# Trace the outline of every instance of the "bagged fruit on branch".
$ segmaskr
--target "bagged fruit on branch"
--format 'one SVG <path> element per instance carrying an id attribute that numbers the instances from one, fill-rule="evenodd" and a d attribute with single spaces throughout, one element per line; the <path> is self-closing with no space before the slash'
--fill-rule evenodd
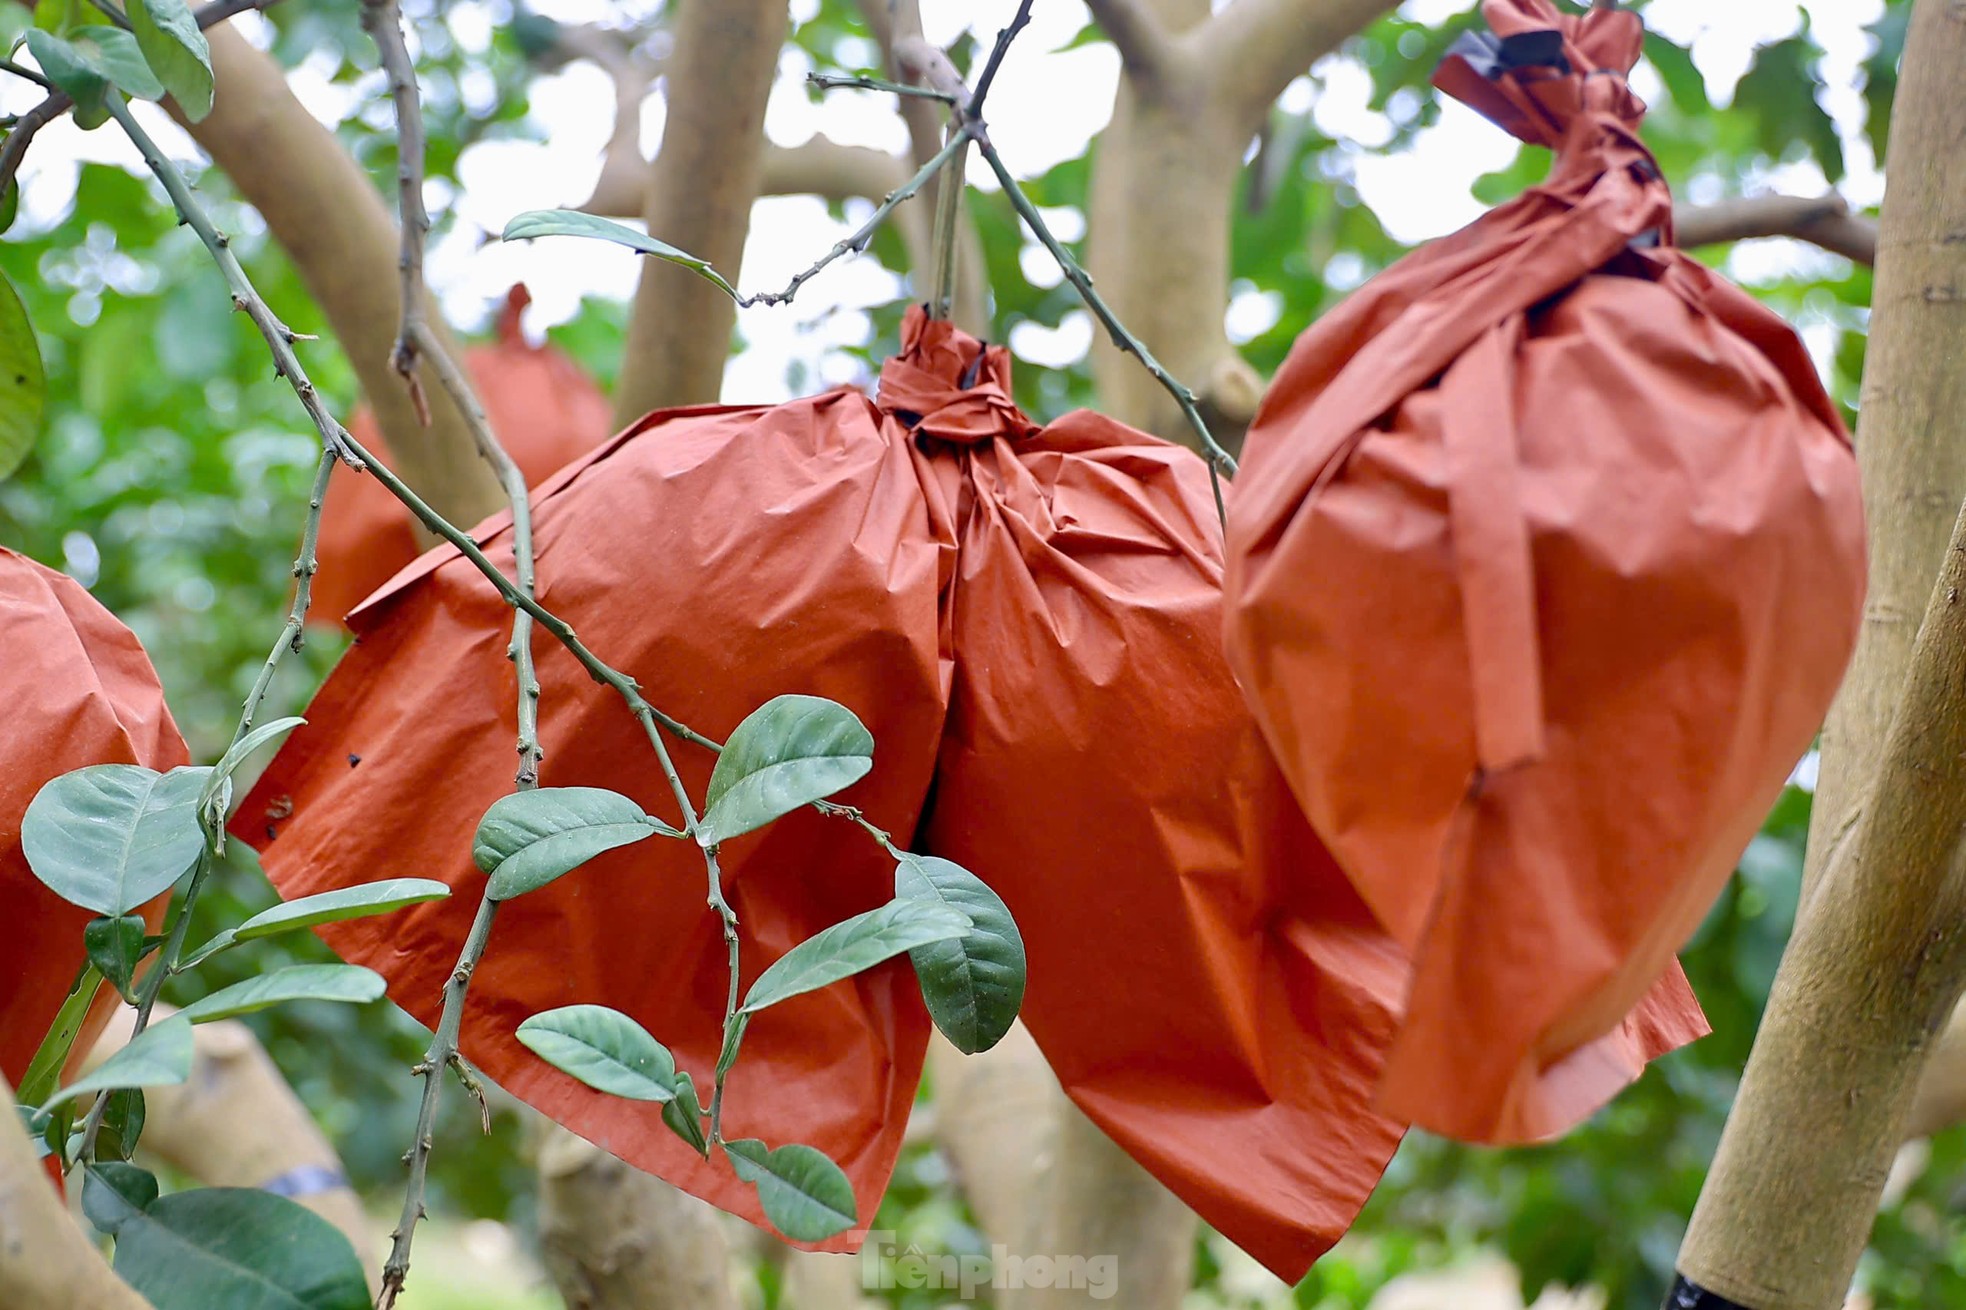
<path id="1" fill-rule="evenodd" d="M 1220 1229 L 1286 1277 L 1296 1277 L 1349 1225 L 1397 1143 L 1401 1128 L 1369 1105 L 1408 981 L 1407 959 L 1322 849 L 1266 752 L 1221 654 L 1221 546 L 1205 465 L 1192 453 L 1085 412 L 1039 426 L 1012 403 L 1008 356 L 914 310 L 874 400 L 845 389 L 775 407 L 704 407 L 654 413 L 541 488 L 534 501 L 540 599 L 665 712 L 715 737 L 782 692 L 827 696 L 855 712 L 875 738 L 873 772 L 836 796 L 918 853 L 959 861 L 1001 894 L 1019 923 L 1029 962 L 1023 1016 L 1071 1096 L 1116 1140 Z M 505 656 L 512 611 L 467 559 L 436 550 L 351 615 L 355 644 L 234 820 L 286 897 L 313 893 L 399 869 L 446 879 L 460 894 L 390 916 L 322 928 L 336 950 L 385 974 L 398 1001 L 429 1023 L 484 884 L 468 850 L 479 817 L 512 787 L 516 678 Z M 718 1055 L 727 956 L 694 846 L 651 840 L 611 852 L 502 908 L 464 1013 L 464 1054 L 508 1089 L 612 1152 L 756 1222 L 760 1206 L 720 1159 L 708 1164 L 667 1130 L 657 1107 L 603 1096 L 553 1070 L 514 1040 L 514 1028 L 537 1010 L 591 1002 L 627 1011 L 705 1088 Z M 896 960 L 757 1014 L 729 1080 L 724 1134 L 816 1146 L 846 1168 L 864 1225 L 887 1183 L 914 1096 L 930 1022 L 908 963 Z M 745 984 L 802 939 L 896 894 L 895 862 L 855 826 L 805 809 L 721 846 L 723 881 L 739 922 Z M 674 822 L 666 785 L 640 726 L 545 633 L 538 634 L 544 786 L 608 786 Z M 1639 1024 L 1604 1040 L 1619 1082 L 1690 1033 Z M 709 749 L 675 745 L 684 783 L 701 798 L 714 761 Z M 512 568 L 509 524 L 494 518 L 480 531 L 492 561 Z"/>
<path id="2" fill-rule="evenodd" d="M 88 958 L 83 929 L 97 913 L 64 900 L 35 876 L 23 851 L 21 830 L 28 807 L 46 783 L 73 770 L 103 764 L 132 764 L 162 772 L 188 763 L 188 750 L 168 710 L 155 669 L 134 635 L 71 577 L 0 547 L 0 688 L 9 706 L 2 735 L 9 767 L 0 772 L 0 1072 L 16 1090 Z M 87 1052 L 119 1002 L 114 990 L 102 986 L 73 1040 L 72 1053 Z M 141 913 L 154 933 L 169 899 L 168 891 L 130 912 Z"/>
<path id="3" fill-rule="evenodd" d="M 1619 1026 L 1698 924 L 1817 730 L 1855 641 L 1864 586 L 1863 524 L 1850 442 L 1797 337 L 1776 315 L 1672 245 L 1671 195 L 1637 132 L 1644 107 L 1624 81 L 1642 46 L 1638 16 L 1615 8 L 1568 16 L 1547 0 L 1487 0 L 1491 33 L 1463 37 L 1436 74 L 1436 85 L 1555 158 L 1543 184 L 1390 267 L 1298 338 L 1252 426 L 1230 530 L 1227 639 L 1240 683 L 1299 802 L 1376 919 L 1413 957 L 1414 976 L 1377 1104 L 1393 1116 L 1460 1139 L 1505 1142 L 1541 1138 L 1569 1127 L 1603 1100 L 1593 1040 Z"/>
<path id="4" fill-rule="evenodd" d="M 513 286 L 497 319 L 495 343 L 466 349 L 462 362 L 483 404 L 490 427 L 530 485 L 536 485 L 569 462 L 595 449 L 612 431 L 611 407 L 602 392 L 572 359 L 550 345 L 533 346 L 525 340 L 519 318 L 531 298 L 523 285 Z M 310 620 L 333 624 L 419 555 L 420 547 L 409 512 L 377 479 L 338 463 L 331 475 L 318 542 L 319 570 L 311 585 Z M 366 406 L 349 420 L 349 431 L 364 448 L 390 464 L 389 447 Z M 432 403 L 449 404 L 449 399 L 437 396 Z"/>

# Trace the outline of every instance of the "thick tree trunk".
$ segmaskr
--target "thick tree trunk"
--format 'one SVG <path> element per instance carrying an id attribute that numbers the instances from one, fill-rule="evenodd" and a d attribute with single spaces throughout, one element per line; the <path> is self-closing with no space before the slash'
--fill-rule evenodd
<path id="1" fill-rule="evenodd" d="M 785 0 L 684 0 L 674 7 L 672 55 L 668 59 L 667 116 L 662 145 L 650 169 L 646 217 L 651 235 L 709 261 L 733 284 L 738 280 L 751 209 L 758 194 L 765 148 L 763 115 L 789 22 Z M 735 308 L 722 292 L 686 270 L 650 258 L 643 263 L 615 401 L 617 419 L 625 425 L 652 408 L 718 399 L 735 320 Z"/>
<path id="2" fill-rule="evenodd" d="M 1809 890 L 1734 1107 L 1680 1257 L 1689 1280 L 1756 1310 L 1826 1310 L 1841 1304 L 1911 1106 L 1920 1064 L 1966 979 L 1966 887 L 1956 857 L 1966 814 L 1966 520 L 1958 517 L 1966 451 L 1966 384 L 1956 346 L 1966 333 L 1966 188 L 1956 165 L 1966 141 L 1966 10 L 1948 0 L 1916 0 L 1895 109 L 1890 183 L 1883 210 L 1861 437 L 1875 545 L 1871 615 L 1860 682 L 1846 692 L 1825 760 L 1824 820 L 1813 831 L 1817 876 Z M 1935 543 L 1930 526 L 1940 497 L 1951 500 L 1955 521 L 1949 547 Z M 1910 624 L 1920 569 L 1929 603 L 1913 643 Z M 1928 582 L 1938 559 L 1944 560 L 1936 591 Z"/>
<path id="3" fill-rule="evenodd" d="M 729 1277 L 727 1248 L 717 1214 L 710 1206 L 632 1167 L 558 1126 L 549 1124 L 539 1155 L 539 1237 L 545 1262 L 569 1310 L 736 1310 Z"/>
<path id="4" fill-rule="evenodd" d="M 0 1077 L 0 1101 L 6 1102 L 5 1121 L 0 1123 L 0 1305 L 10 1310 L 148 1310 L 148 1303 L 112 1273 L 94 1246 L 72 1219 L 33 1151 L 12 1106 L 12 1088 Z"/>
<path id="5" fill-rule="evenodd" d="M 368 176 L 293 95 L 278 64 L 226 23 L 208 31 L 217 89 L 213 110 L 202 122 L 184 126 L 261 214 L 298 269 L 348 357 L 390 446 L 395 470 L 448 519 L 467 526 L 504 507 L 505 500 L 491 468 L 480 458 L 465 423 L 426 362 L 420 370 L 432 417 L 429 427 L 419 423 L 404 382 L 388 362 L 401 313 L 396 221 Z M 456 350 L 433 304 L 425 317 L 455 358 Z"/>

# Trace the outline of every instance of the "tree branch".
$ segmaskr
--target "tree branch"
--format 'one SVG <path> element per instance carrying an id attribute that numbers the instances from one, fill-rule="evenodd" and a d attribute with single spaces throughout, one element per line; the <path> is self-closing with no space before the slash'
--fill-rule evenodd
<path id="1" fill-rule="evenodd" d="M 667 92 L 668 113 L 662 145 L 649 172 L 645 214 L 650 232 L 737 277 L 759 182 L 764 151 L 763 116 L 789 20 L 784 0 L 682 0 L 676 5 Z M 718 399 L 736 308 L 716 289 L 687 271 L 658 260 L 644 261 L 624 351 L 624 365 L 615 400 L 617 418 L 625 424 L 649 409 Z"/>
<path id="2" fill-rule="evenodd" d="M 378 51 L 379 60 L 389 82 L 398 130 L 398 150 L 400 318 L 390 357 L 391 365 L 408 389 L 411 402 L 425 427 L 430 423 L 430 409 L 416 371 L 425 298 L 423 267 L 425 242 L 431 225 L 423 200 L 425 141 L 415 68 L 407 47 L 398 0 L 362 0 L 362 22 Z"/>
<path id="3" fill-rule="evenodd" d="M 1152 81 L 1162 74 L 1168 61 L 1170 43 L 1167 33 L 1140 0 L 1087 0 L 1087 6 L 1099 27 L 1118 52 L 1127 76 L 1136 80 Z"/>
<path id="4" fill-rule="evenodd" d="M 464 417 L 450 403 L 431 405 L 431 424 L 423 426 L 389 358 L 401 315 L 397 227 L 365 171 L 293 95 L 278 64 L 228 25 L 208 31 L 217 86 L 213 111 L 203 121 L 182 124 L 261 214 L 294 263 L 349 359 L 386 438 L 395 467 L 411 484 L 426 489 L 444 518 L 473 524 L 505 505 L 497 479 L 481 459 Z M 455 354 L 439 317 L 426 308 L 431 328 Z M 426 389 L 436 380 L 425 371 Z"/>
<path id="5" fill-rule="evenodd" d="M 1233 106 L 1239 119 L 1252 133 L 1268 109 L 1293 79 L 1305 73 L 1317 59 L 1331 52 L 1383 14 L 1397 7 L 1393 0 L 1237 0 L 1234 4 L 1187 35 L 1194 41 L 1209 86 Z"/>
<path id="6" fill-rule="evenodd" d="M 1869 267 L 1876 260 L 1877 228 L 1875 221 L 1851 213 L 1842 197 L 1833 193 L 1819 198 L 1767 195 L 1727 200 L 1705 206 L 1678 205 L 1673 216 L 1677 245 L 1686 248 L 1768 237 L 1789 237 L 1808 242 Z"/>

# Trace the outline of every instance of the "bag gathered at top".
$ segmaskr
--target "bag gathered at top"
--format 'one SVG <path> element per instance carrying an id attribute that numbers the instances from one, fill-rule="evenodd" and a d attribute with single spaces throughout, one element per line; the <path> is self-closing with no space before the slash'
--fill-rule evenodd
<path id="1" fill-rule="evenodd" d="M 1293 1280 L 1351 1224 L 1402 1131 L 1370 1107 L 1410 966 L 1310 830 L 1263 744 L 1221 655 L 1221 545 L 1205 465 L 1192 453 L 1084 411 L 1040 427 L 1011 402 L 1008 356 L 914 310 L 874 400 L 845 389 L 773 407 L 704 407 L 655 413 L 545 485 L 534 500 L 540 598 L 669 714 L 716 736 L 777 693 L 825 695 L 857 713 L 876 739 L 874 772 L 838 797 L 917 850 L 963 863 L 1003 896 L 1029 952 L 1024 1018 L 1067 1091 L 1104 1130 L 1226 1235 Z M 478 818 L 512 786 L 515 676 L 505 654 L 512 612 L 471 564 L 449 548 L 434 551 L 350 616 L 358 639 L 233 820 L 289 898 L 396 873 L 444 878 L 453 898 L 320 930 L 336 950 L 383 973 L 400 1004 L 430 1023 L 484 883 L 468 850 Z M 463 1017 L 464 1054 L 516 1095 L 621 1157 L 756 1221 L 756 1194 L 671 1136 L 655 1107 L 594 1093 L 524 1050 L 513 1030 L 533 1012 L 576 1003 L 609 1004 L 635 1017 L 705 1086 L 719 1048 L 727 956 L 693 847 L 650 841 L 610 853 L 502 909 Z M 894 1163 L 917 1085 L 930 1022 L 906 962 L 894 962 L 757 1014 L 731 1078 L 725 1134 L 816 1145 L 846 1168 L 864 1218 L 873 1214 Z M 746 982 L 801 940 L 894 894 L 894 862 L 852 825 L 806 810 L 722 846 L 723 879 L 740 924 Z M 663 814 L 669 793 L 638 723 L 543 633 L 537 639 L 544 785 L 604 785 Z M 1676 973 L 1649 1007 L 1600 1045 L 1601 1096 L 1701 1029 Z M 701 796 L 713 758 L 687 744 L 676 748 L 684 782 Z M 510 524 L 495 518 L 481 530 L 491 560 L 511 569 Z"/>
<path id="2" fill-rule="evenodd" d="M 519 319 L 531 296 L 523 285 L 512 286 L 497 318 L 495 342 L 465 350 L 462 362 L 484 407 L 489 422 L 529 485 L 534 485 L 606 440 L 613 428 L 611 406 L 599 388 L 572 359 L 550 345 L 531 345 L 524 338 Z M 409 513 L 378 480 L 338 464 L 331 474 L 318 541 L 318 571 L 311 585 L 311 620 L 334 624 L 420 554 Z M 350 432 L 363 447 L 389 465 L 391 454 L 371 411 L 364 406 L 348 422 Z"/>
<path id="3" fill-rule="evenodd" d="M 1297 799 L 1378 921 L 1412 956 L 1415 970 L 1376 1106 L 1394 1117 L 1467 1140 L 1530 1141 L 1566 1129 L 1603 1099 L 1598 1038 L 1616 1027 L 1698 924 L 1819 726 L 1857 636 L 1866 568 L 1854 454 L 1795 333 L 1754 300 L 1672 245 L 1671 196 L 1636 131 L 1644 109 L 1624 81 L 1642 48 L 1639 18 L 1620 9 L 1565 16 L 1548 0 L 1486 0 L 1489 33 L 1462 39 L 1435 84 L 1555 159 L 1544 184 L 1389 268 L 1299 337 L 1252 426 L 1230 528 L 1227 635 L 1231 662 Z"/>

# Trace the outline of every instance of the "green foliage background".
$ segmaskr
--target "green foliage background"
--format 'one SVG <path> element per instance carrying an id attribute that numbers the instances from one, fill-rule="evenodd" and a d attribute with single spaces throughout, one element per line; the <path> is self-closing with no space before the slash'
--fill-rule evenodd
<path id="1" fill-rule="evenodd" d="M 0 486 L 0 541 L 73 573 L 137 630 L 158 666 L 198 758 L 215 757 L 278 622 L 315 446 L 285 384 L 272 376 L 262 345 L 153 184 L 116 166 L 82 164 L 72 206 L 49 226 L 18 219 L 0 242 L 0 268 L 21 292 L 40 334 L 50 382 L 46 434 L 17 477 Z M 1402 1150 L 1353 1235 L 1286 1299 L 1256 1299 L 1234 1253 L 1212 1236 L 1202 1242 L 1199 1305 L 1363 1306 L 1390 1277 L 1496 1247 L 1519 1264 L 1530 1296 L 1547 1281 L 1604 1285 L 1616 1310 L 1655 1306 L 1731 1098 L 1794 911 L 1809 796 L 1790 790 L 1684 957 L 1716 1034 L 1667 1060 L 1586 1127 L 1553 1146 L 1480 1152 L 1415 1135 Z M 1351 183 L 1359 146 L 1322 135 L 1309 115 L 1279 115 L 1251 169 L 1235 232 L 1234 275 L 1250 288 L 1275 293 L 1278 321 L 1245 346 L 1258 369 L 1274 369 L 1297 333 L 1355 283 L 1401 253 Z M 1685 49 L 1653 36 L 1645 57 L 1667 90 L 1645 129 L 1668 177 L 1683 190 L 1739 195 L 1781 164 L 1813 163 L 1832 186 L 1843 176 L 1845 144 L 1824 105 L 1823 55 L 1805 19 L 1797 34 L 1763 47 L 1723 108 Z M 380 1197 L 399 1186 L 398 1156 L 412 1129 L 417 1027 L 392 1008 L 314 1005 L 253 1016 L 270 1050 L 338 1144 L 358 1185 Z M 1966 1139 L 1957 1129 L 1936 1141 L 1923 1174 L 1881 1217 L 1862 1276 L 1878 1308 L 1966 1304 L 1966 1228 L 1960 1221 Z M 530 72 L 509 23 L 500 23 L 490 61 L 467 60 L 428 1 L 405 5 L 420 29 L 432 176 L 455 181 L 458 157 L 476 141 L 541 133 L 526 104 Z M 519 1114 L 502 1102 L 489 1143 L 455 1096 L 437 1150 L 437 1207 L 452 1214 L 528 1223 L 530 1177 Z M 1797 323 L 1828 334 L 1832 390 L 1855 414 L 1870 275 L 1834 257 L 1799 250 L 1786 274 L 1752 288 Z M 1400 147 L 1439 114 L 1425 79 L 1463 21 L 1432 29 L 1394 14 L 1352 45 Z M 878 1222 L 930 1250 L 987 1251 L 931 1146 L 907 1153 Z M 1068 286 L 1032 286 L 1018 264 L 1024 240 L 1000 195 L 975 193 L 971 202 L 987 251 L 999 340 L 1024 321 L 1055 328 L 1078 305 Z M 353 6 L 292 1 L 273 10 L 282 58 L 328 60 L 338 83 L 364 79 L 374 60 Z M 219 173 L 207 171 L 201 187 L 267 298 L 297 330 L 326 332 L 292 270 Z M 1862 82 L 1869 140 L 1881 151 L 1908 4 L 1885 5 Z M 591 302 L 551 336 L 605 382 L 613 379 L 624 317 L 620 304 Z M 794 45 L 818 66 L 859 65 L 866 40 L 850 5 L 829 0 L 794 32 Z M 201 905 L 193 941 L 273 901 L 248 852 L 235 843 L 226 876 Z M 1016 375 L 1022 403 L 1038 414 L 1096 401 L 1083 366 L 1055 372 L 1026 365 Z M 319 631 L 283 677 L 269 712 L 297 711 L 338 653 L 340 639 Z M 340 124 L 341 137 L 382 183 L 394 165 L 387 112 L 363 112 Z M 1041 205 L 1083 209 L 1089 161 L 1079 157 L 1052 168 L 1030 186 Z M 1541 176 L 1547 156 L 1525 147 L 1514 164 L 1476 185 L 1478 198 L 1494 203 Z M 306 353 L 317 383 L 347 411 L 355 397 L 346 363 L 326 343 Z M 330 958 L 304 933 L 242 953 L 257 967 Z M 895 338 L 905 298 L 874 311 L 872 337 L 852 349 L 873 370 Z M 494 75 L 496 109 L 474 114 L 458 88 L 467 61 Z M 181 984 L 174 1001 L 234 980 L 249 964 L 226 955 Z M 885 232 L 871 255 L 900 270 L 900 242 Z M 932 1294 L 894 1290 L 895 1305 L 927 1307 Z M 776 1303 L 775 1275 L 759 1269 L 760 1298 Z M 660 5 L 623 5 L 626 22 Z M 1326 281 L 1340 254 L 1348 276 Z"/>

